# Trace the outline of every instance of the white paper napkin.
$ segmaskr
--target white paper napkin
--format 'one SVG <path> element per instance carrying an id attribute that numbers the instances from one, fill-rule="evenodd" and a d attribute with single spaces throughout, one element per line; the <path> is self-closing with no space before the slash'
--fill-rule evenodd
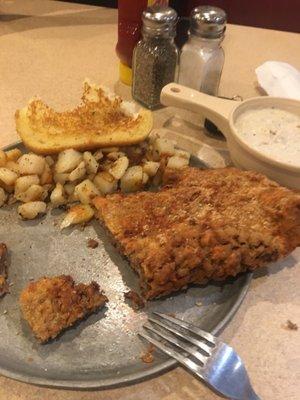
<path id="1" fill-rule="evenodd" d="M 291 98 L 300 100 L 300 71 L 295 68 L 288 63 L 273 61 L 268 61 L 261 65 L 255 70 L 259 84 L 266 92 L 268 95 L 280 97 Z"/>

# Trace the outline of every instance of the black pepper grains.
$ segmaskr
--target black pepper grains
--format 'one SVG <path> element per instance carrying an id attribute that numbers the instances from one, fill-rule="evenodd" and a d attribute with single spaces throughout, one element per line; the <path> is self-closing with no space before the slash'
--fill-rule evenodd
<path id="1" fill-rule="evenodd" d="M 154 109 L 160 106 L 160 94 L 163 87 L 169 83 L 177 80 L 178 50 L 174 42 L 175 31 L 177 19 L 177 15 L 175 11 L 168 7 L 163 9 L 156 7 L 149 7 L 143 14 L 143 28 L 142 32 L 143 38 L 138 43 L 134 51 L 133 62 L 133 81 L 132 94 L 134 99 L 142 104 L 147 108 Z"/>

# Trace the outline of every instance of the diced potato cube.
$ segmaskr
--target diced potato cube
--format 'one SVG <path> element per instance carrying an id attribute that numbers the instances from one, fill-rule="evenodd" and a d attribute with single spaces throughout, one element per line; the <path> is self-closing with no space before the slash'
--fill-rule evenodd
<path id="1" fill-rule="evenodd" d="M 159 162 L 150 161 L 146 161 L 143 166 L 143 171 L 149 175 L 151 177 L 155 176 L 159 168 L 160 164 Z"/>
<path id="2" fill-rule="evenodd" d="M 77 193 L 75 193 L 75 191 L 70 195 L 69 195 L 68 199 L 68 203 L 70 203 L 79 202 L 79 198 Z"/>
<path id="3" fill-rule="evenodd" d="M 97 162 L 98 161 L 101 160 L 103 158 L 103 154 L 101 150 L 97 150 L 93 155 L 93 156 Z"/>
<path id="4" fill-rule="evenodd" d="M 28 176 L 23 176 L 18 178 L 15 183 L 15 196 L 19 194 L 20 193 L 26 192 L 29 187 L 33 185 L 38 185 L 40 182 L 38 175 L 26 175 Z"/>
<path id="5" fill-rule="evenodd" d="M 66 203 L 66 199 L 64 195 L 64 191 L 63 187 L 61 183 L 57 183 L 56 186 L 52 192 L 50 196 L 50 200 L 53 205 L 56 206 L 62 205 Z"/>
<path id="6" fill-rule="evenodd" d="M 96 174 L 98 170 L 99 165 L 97 161 L 94 157 L 91 152 L 89 152 L 87 151 L 83 153 L 83 157 L 85 164 L 86 170 L 88 174 Z"/>
<path id="7" fill-rule="evenodd" d="M 40 175 L 43 173 L 45 165 L 45 159 L 42 157 L 32 153 L 28 153 L 30 154 L 25 154 L 21 156 L 18 160 L 18 163 L 20 167 L 20 174 L 22 175 L 26 175 L 35 174 Z"/>
<path id="8" fill-rule="evenodd" d="M 91 181 L 93 181 L 96 175 L 97 174 L 90 174 L 86 177 Z"/>
<path id="9" fill-rule="evenodd" d="M 35 201 L 27 203 L 26 203 L 18 207 L 18 212 L 21 217 L 25 219 L 32 219 L 37 218 L 38 214 L 42 214 L 46 212 L 46 203 L 45 203 L 41 201 Z"/>
<path id="10" fill-rule="evenodd" d="M 127 169 L 127 170 L 121 179 L 121 190 L 124 192 L 134 192 L 140 189 L 141 189 L 142 185 L 143 177 L 143 170 L 141 166 L 134 166 Z"/>
<path id="11" fill-rule="evenodd" d="M 6 153 L 2 150 L 0 150 L 0 167 L 4 167 L 6 165 L 7 159 Z"/>
<path id="12" fill-rule="evenodd" d="M 21 150 L 17 148 L 14 148 L 14 149 L 6 151 L 7 162 L 8 161 L 17 161 L 22 155 L 23 154 Z"/>
<path id="13" fill-rule="evenodd" d="M 75 192 L 74 192 L 78 197 L 81 203 L 85 204 L 89 204 L 95 196 L 100 195 L 100 193 L 96 186 L 95 187 L 94 183 L 87 179 L 86 179 L 75 187 Z"/>
<path id="14" fill-rule="evenodd" d="M 126 156 L 124 152 L 110 152 L 112 153 L 108 153 L 107 156 L 108 159 L 114 161 L 116 161 L 118 158 Z"/>
<path id="15" fill-rule="evenodd" d="M 49 166 L 46 161 L 44 170 L 40 178 L 40 181 L 41 185 L 50 184 L 53 182 L 53 175 L 50 166 Z"/>
<path id="16" fill-rule="evenodd" d="M 5 203 L 7 199 L 7 195 L 4 190 L 4 189 L 0 187 L 0 207 L 2 207 Z"/>
<path id="17" fill-rule="evenodd" d="M 68 180 L 72 182 L 82 179 L 86 174 L 86 168 L 85 163 L 83 160 L 69 175 Z"/>
<path id="18" fill-rule="evenodd" d="M 170 156 L 174 155 L 175 151 L 175 147 L 173 141 L 170 140 L 165 138 L 159 138 L 157 139 L 156 139 L 153 145 L 153 150 L 159 154 L 161 156 Z"/>
<path id="19" fill-rule="evenodd" d="M 70 172 L 76 168 L 82 160 L 82 153 L 79 152 L 73 149 L 68 149 L 64 151 L 63 151 L 59 154 L 58 159 L 55 165 L 55 171 L 58 173 L 65 173 Z"/>
<path id="20" fill-rule="evenodd" d="M 6 165 L 5 167 L 18 174 L 19 176 L 20 174 L 20 167 L 18 163 L 14 161 L 7 161 Z"/>
<path id="21" fill-rule="evenodd" d="M 143 185 L 146 185 L 149 180 L 149 175 L 147 173 L 143 172 L 143 176 L 142 181 Z"/>
<path id="22" fill-rule="evenodd" d="M 88 222 L 94 215 L 94 211 L 91 206 L 87 205 L 79 204 L 81 205 L 76 205 L 70 208 L 64 219 L 61 224 L 61 229 L 63 229 L 71 225 L 76 224 Z"/>
<path id="23" fill-rule="evenodd" d="M 6 192 L 10 194 L 14 192 L 14 185 L 7 185 L 0 180 L 0 187 L 4 189 Z"/>
<path id="24" fill-rule="evenodd" d="M 48 167 L 52 167 L 53 166 L 55 162 L 53 158 L 50 156 L 46 156 L 45 159 L 46 163 L 50 166 Z"/>
<path id="25" fill-rule="evenodd" d="M 75 188 L 75 184 L 73 183 L 68 183 L 64 185 L 64 190 L 67 195 L 70 196 L 74 193 Z"/>
<path id="26" fill-rule="evenodd" d="M 168 159 L 167 166 L 169 168 L 177 169 L 181 169 L 189 165 L 189 160 L 188 159 L 177 156 L 173 156 Z"/>
<path id="27" fill-rule="evenodd" d="M 16 199 L 25 203 L 40 200 L 43 198 L 44 191 L 43 187 L 39 185 L 33 184 L 24 192 L 22 192 L 16 195 L 15 193 L 15 197 Z"/>
<path id="28" fill-rule="evenodd" d="M 107 194 L 112 193 L 117 190 L 118 181 L 109 173 L 105 171 L 104 171 L 97 174 L 94 179 L 94 183 L 98 189 L 99 189 L 102 194 Z"/>
<path id="29" fill-rule="evenodd" d="M 110 168 L 108 172 L 116 179 L 121 179 L 129 165 L 129 161 L 127 157 L 121 157 L 114 162 L 111 168 Z"/>
<path id="30" fill-rule="evenodd" d="M 49 192 L 53 190 L 54 189 L 54 185 L 52 184 L 46 184 L 42 186 L 43 188 L 43 193 L 41 197 L 42 200 L 45 201 L 49 195 Z"/>
<path id="31" fill-rule="evenodd" d="M 18 177 L 18 174 L 14 172 L 7 168 L 3 167 L 1 168 L 0 169 L 0 181 L 1 181 L 6 185 L 10 186 L 14 184 Z"/>
<path id="32" fill-rule="evenodd" d="M 69 173 L 55 173 L 53 177 L 53 179 L 55 183 L 59 183 L 63 185 L 64 185 L 67 180 L 69 179 Z"/>
<path id="33" fill-rule="evenodd" d="M 188 160 L 190 159 L 190 153 L 186 151 L 182 150 L 176 149 L 174 155 L 180 157 L 184 158 Z"/>

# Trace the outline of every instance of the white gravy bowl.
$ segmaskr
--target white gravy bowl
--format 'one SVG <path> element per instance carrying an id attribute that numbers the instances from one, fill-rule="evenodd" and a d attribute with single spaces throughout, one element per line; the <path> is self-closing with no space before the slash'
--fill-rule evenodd
<path id="1" fill-rule="evenodd" d="M 296 189 L 300 189 L 300 167 L 287 162 L 279 161 L 257 150 L 244 140 L 236 128 L 236 122 L 238 117 L 247 111 L 256 109 L 273 107 L 300 116 L 300 101 L 290 99 L 266 96 L 250 98 L 241 102 L 214 97 L 183 86 L 175 83 L 170 83 L 164 87 L 161 93 L 161 104 L 168 106 L 172 106 L 192 111 L 200 114 L 214 123 L 225 136 L 232 161 L 239 168 L 250 170 L 255 170 L 264 174 L 270 178 L 285 186 Z"/>

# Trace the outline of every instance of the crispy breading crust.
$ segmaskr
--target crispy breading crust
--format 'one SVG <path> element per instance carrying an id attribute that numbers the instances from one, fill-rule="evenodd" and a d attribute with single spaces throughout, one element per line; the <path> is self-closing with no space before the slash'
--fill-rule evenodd
<path id="1" fill-rule="evenodd" d="M 44 343 L 51 339 L 55 338 L 59 333 L 103 306 L 107 302 L 107 298 L 99 289 L 99 285 L 95 282 L 91 282 L 88 286 L 82 283 L 76 284 L 71 276 L 62 275 L 55 277 L 44 277 L 35 282 L 30 283 L 22 292 L 20 298 L 20 304 L 23 316 L 30 326 L 34 334 L 39 341 Z"/>
<path id="2" fill-rule="evenodd" d="M 247 270 L 253 270 L 285 256 L 300 245 L 300 196 L 268 179 L 259 173 L 243 171 L 233 168 L 206 170 L 188 167 L 183 170 L 166 170 L 164 177 L 164 186 L 158 193 L 142 192 L 126 196 L 119 194 L 94 199 L 94 203 L 99 211 L 98 216 L 110 233 L 119 249 L 129 260 L 132 266 L 139 274 L 144 296 L 149 299 L 168 294 L 185 287 L 190 283 L 203 284 L 210 280 L 221 280 Z"/>

